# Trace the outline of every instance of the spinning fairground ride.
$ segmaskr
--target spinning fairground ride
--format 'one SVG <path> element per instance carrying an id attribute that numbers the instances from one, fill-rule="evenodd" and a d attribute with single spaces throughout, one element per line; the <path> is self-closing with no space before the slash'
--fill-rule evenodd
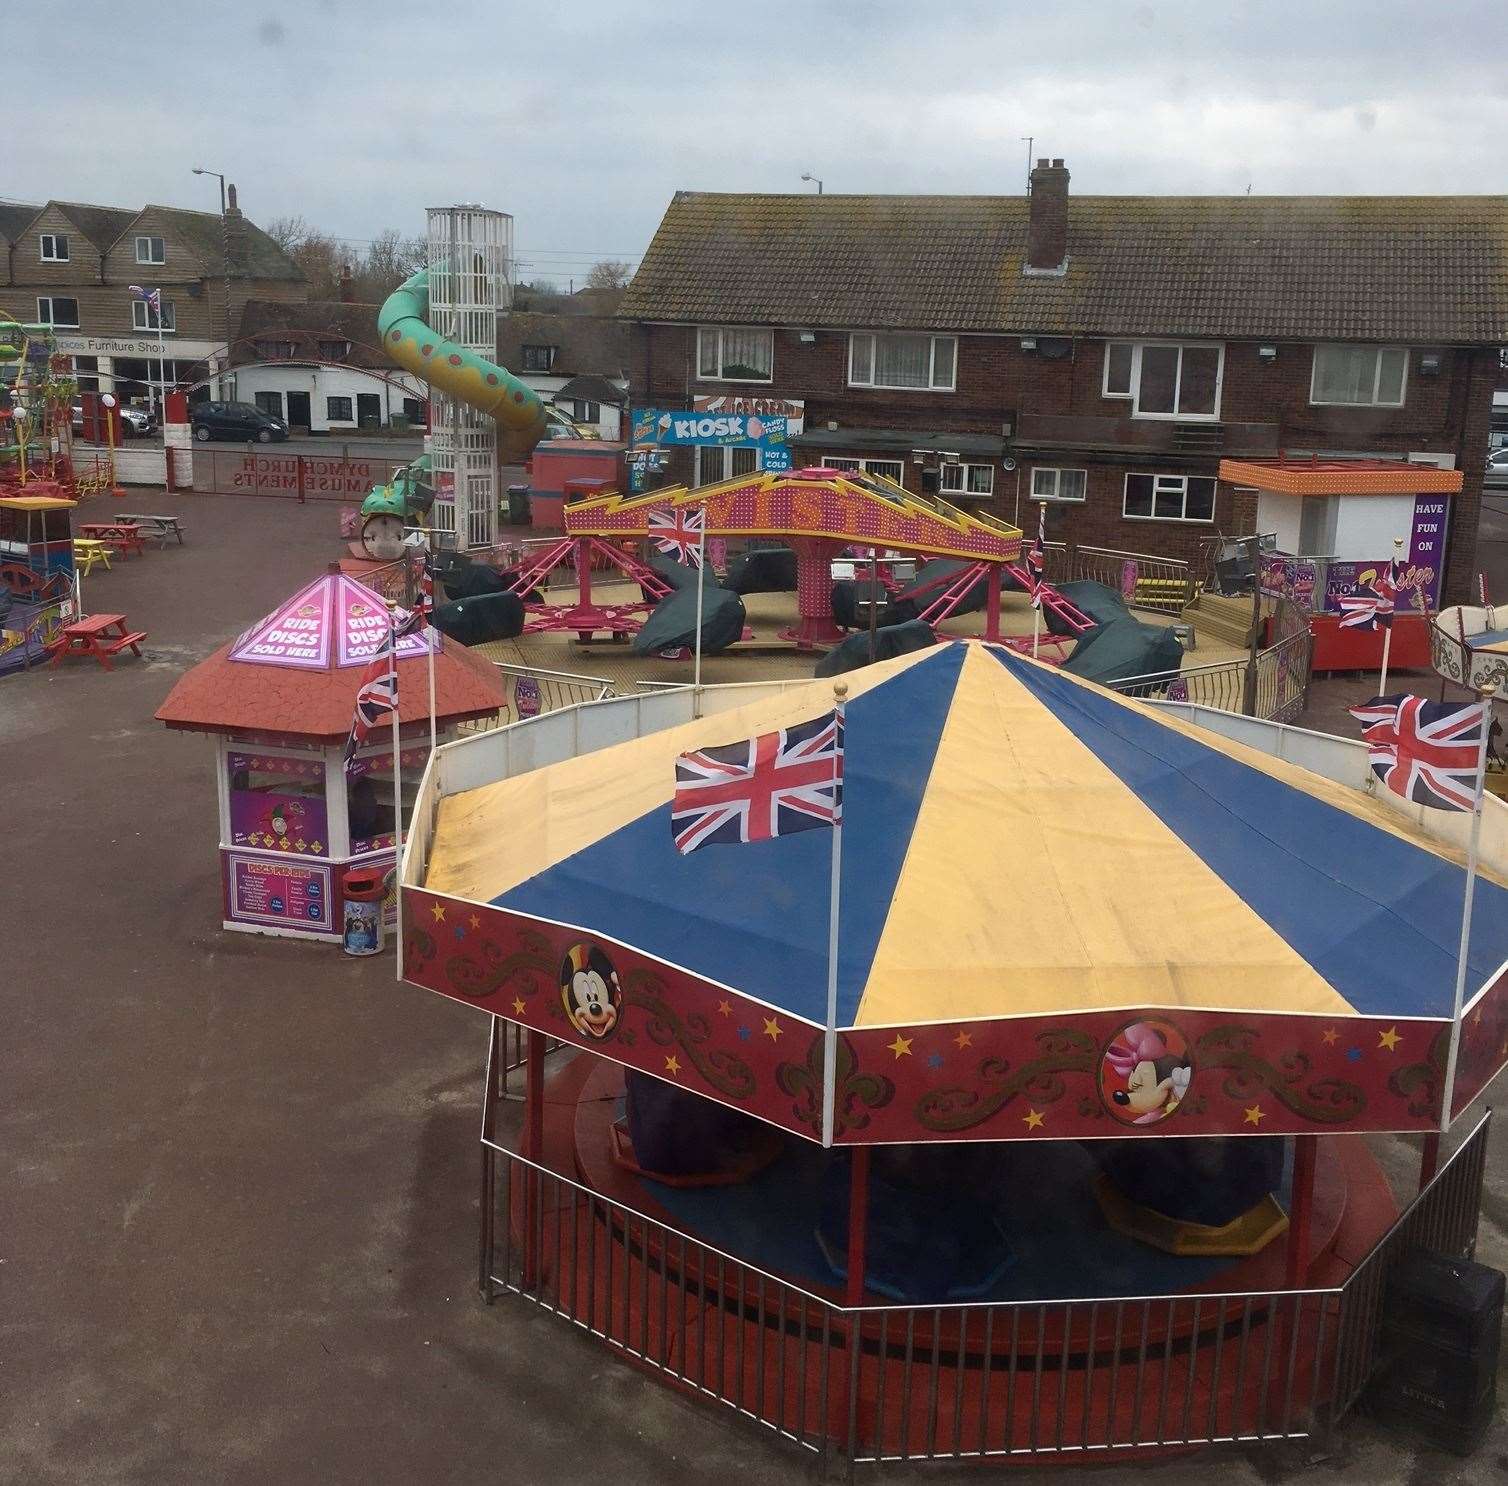
<path id="1" fill-rule="evenodd" d="M 1138 703 L 989 643 L 956 641 L 851 672 L 846 703 L 824 681 L 709 688 L 587 703 L 440 749 L 422 783 L 403 867 L 402 977 L 488 1013 L 492 1035 L 484 1102 L 481 1288 L 534 1299 L 695 1396 L 720 1402 L 806 1447 L 865 1461 L 931 1455 L 1039 1457 L 1305 1435 L 1357 1397 L 1371 1363 L 1381 1253 L 1401 1232 L 1389 1186 L 1360 1135 L 1404 1131 L 1425 1137 L 1426 1204 L 1455 1182 L 1432 1241 L 1464 1244 L 1475 1228 L 1467 1159 L 1480 1161 L 1480 1127 L 1435 1177 L 1439 1139 L 1508 1059 L 1508 822 L 1490 800 L 1463 1005 L 1454 999 L 1464 870 L 1459 851 L 1384 794 L 1368 794 L 1362 745 L 1181 705 Z M 522 1143 L 514 1151 L 501 1133 L 510 1033 L 526 1048 Z M 836 771 L 842 773 L 841 829 L 820 819 Z"/>
<path id="2" fill-rule="evenodd" d="M 937 497 L 913 494 L 887 478 L 814 467 L 787 472 L 757 472 L 695 489 L 676 487 L 635 495 L 608 493 L 566 503 L 563 538 L 538 550 L 510 579 L 511 590 L 522 597 L 535 594 L 555 569 L 574 571 L 578 592 L 572 604 L 527 603 L 526 631 L 572 631 L 582 638 L 635 633 L 670 586 L 638 553 L 647 540 L 678 546 L 681 559 L 696 560 L 699 542 L 730 539 L 782 539 L 795 549 L 799 622 L 780 638 L 800 649 L 827 648 L 844 637 L 832 614 L 832 561 L 846 551 L 864 557 L 887 551 L 954 560 L 946 576 L 912 592 L 924 621 L 934 625 L 959 611 L 980 583 L 986 584 L 985 637 L 999 640 L 1001 584 L 1024 590 L 1029 580 L 1021 567 L 1022 535 L 1018 529 L 983 513 L 965 511 Z M 600 572 L 615 570 L 641 587 L 642 600 L 603 603 L 592 595 L 593 566 Z M 1089 630 L 1093 623 L 1067 600 L 1049 590 L 1046 602 L 1074 630 Z"/>

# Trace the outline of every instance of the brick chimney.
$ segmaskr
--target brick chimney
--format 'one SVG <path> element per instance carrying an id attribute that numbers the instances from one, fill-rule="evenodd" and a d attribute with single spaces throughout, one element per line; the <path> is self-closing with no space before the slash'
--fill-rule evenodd
<path id="1" fill-rule="evenodd" d="M 227 186 L 227 203 L 224 215 L 225 253 L 227 278 L 244 272 L 247 260 L 246 251 L 246 227 L 245 220 L 237 204 L 237 192 L 234 183 Z"/>
<path id="2" fill-rule="evenodd" d="M 342 264 L 339 281 L 339 300 L 343 303 L 354 303 L 354 288 L 352 272 L 350 263 Z"/>
<path id="3" fill-rule="evenodd" d="M 1069 174 L 1062 159 L 1039 158 L 1030 176 L 1029 219 L 1026 260 L 1023 271 L 1028 274 L 1063 274 L 1067 267 L 1068 230 L 1067 217 Z"/>

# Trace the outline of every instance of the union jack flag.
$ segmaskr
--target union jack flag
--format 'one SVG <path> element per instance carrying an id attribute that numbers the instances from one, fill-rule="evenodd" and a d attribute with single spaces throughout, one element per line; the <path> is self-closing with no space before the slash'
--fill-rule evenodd
<path id="1" fill-rule="evenodd" d="M 1340 597 L 1340 608 L 1343 615 L 1338 627 L 1368 630 L 1391 627 L 1401 572 L 1401 567 L 1396 558 L 1389 562 L 1386 573 L 1374 577 L 1371 584 L 1360 586 L 1354 593 Z"/>
<path id="2" fill-rule="evenodd" d="M 648 516 L 648 538 L 658 550 L 689 566 L 700 566 L 700 543 L 705 527 L 705 514 L 701 508 L 673 508 L 669 510 L 651 511 Z"/>
<path id="3" fill-rule="evenodd" d="M 161 304 L 161 294 L 160 289 L 154 288 L 150 290 L 138 285 L 132 284 L 127 286 L 135 296 L 147 302 L 160 314 Z"/>
<path id="4" fill-rule="evenodd" d="M 423 630 L 430 621 L 434 605 L 433 584 L 428 551 L 421 551 L 417 556 L 418 580 L 415 604 L 397 628 L 397 637 L 401 639 Z"/>
<path id="5" fill-rule="evenodd" d="M 682 856 L 709 845 L 751 842 L 841 823 L 844 723 L 836 710 L 802 724 L 732 744 L 683 754 L 676 760 L 676 787 L 671 808 L 672 835 Z"/>
<path id="6" fill-rule="evenodd" d="M 1400 694 L 1375 698 L 1348 710 L 1362 723 L 1372 771 L 1396 795 L 1439 810 L 1473 811 L 1479 788 L 1478 767 L 1482 734 L 1487 718 L 1486 703 L 1436 705 L 1414 695 Z"/>
<path id="7" fill-rule="evenodd" d="M 348 764 L 359 748 L 363 746 L 372 730 L 384 719 L 394 713 L 398 706 L 398 687 L 396 666 L 392 663 L 393 645 L 393 631 L 391 625 L 387 634 L 366 666 L 356 695 L 352 725 L 345 748 L 345 759 Z"/>
<path id="8" fill-rule="evenodd" d="M 1028 591 L 1031 607 L 1040 609 L 1047 586 L 1045 579 L 1045 517 L 1046 505 L 1042 501 L 1039 505 L 1039 519 L 1037 536 L 1025 559 L 1025 570 L 1028 581 Z"/>

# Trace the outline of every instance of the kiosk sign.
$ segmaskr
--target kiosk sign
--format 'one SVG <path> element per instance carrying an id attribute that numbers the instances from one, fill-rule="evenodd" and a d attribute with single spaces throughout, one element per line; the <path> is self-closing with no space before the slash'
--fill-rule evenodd
<path id="1" fill-rule="evenodd" d="M 331 903 L 332 872 L 330 866 L 292 859 L 270 859 L 229 852 L 227 859 L 229 878 L 228 918 L 233 921 L 317 932 L 335 932 Z"/>

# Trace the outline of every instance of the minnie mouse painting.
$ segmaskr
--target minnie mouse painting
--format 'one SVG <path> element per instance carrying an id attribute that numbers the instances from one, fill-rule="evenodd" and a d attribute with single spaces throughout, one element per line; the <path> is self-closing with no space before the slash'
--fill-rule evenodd
<path id="1" fill-rule="evenodd" d="M 1183 1035 L 1169 1023 L 1161 1021 L 1139 1021 L 1126 1025 L 1111 1041 L 1103 1055 L 1100 1073 L 1101 1091 L 1108 1111 L 1123 1124 L 1145 1125 L 1159 1122 L 1173 1112 L 1186 1096 L 1194 1071 Z"/>

